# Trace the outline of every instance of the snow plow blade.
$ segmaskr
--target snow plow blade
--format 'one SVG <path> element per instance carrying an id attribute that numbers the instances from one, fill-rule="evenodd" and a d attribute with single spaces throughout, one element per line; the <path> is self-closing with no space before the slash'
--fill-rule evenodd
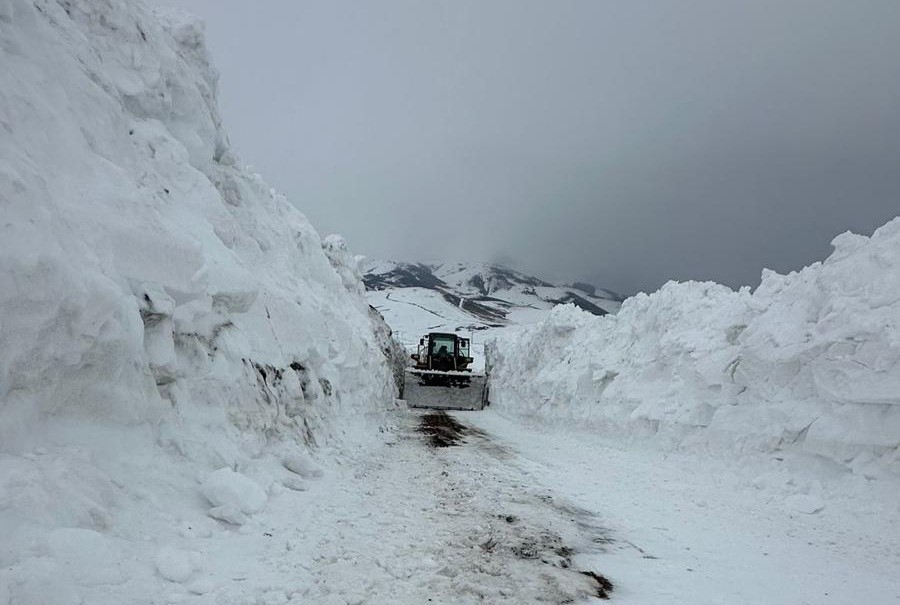
<path id="1" fill-rule="evenodd" d="M 464 372 L 448 372 L 408 369 L 405 378 L 404 397 L 409 407 L 457 410 L 482 410 L 487 400 L 487 377 L 483 374 Z"/>

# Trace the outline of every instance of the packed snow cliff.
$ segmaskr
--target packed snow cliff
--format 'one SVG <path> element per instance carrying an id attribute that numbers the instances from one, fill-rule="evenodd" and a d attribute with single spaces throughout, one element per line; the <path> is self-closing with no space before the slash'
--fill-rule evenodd
<path id="1" fill-rule="evenodd" d="M 205 514 L 238 525 L 265 505 L 266 495 L 281 486 L 297 489 L 317 472 L 308 450 L 337 443 L 360 419 L 389 405 L 394 394 L 385 327 L 371 316 L 352 257 L 338 238 L 322 241 L 304 216 L 236 159 L 223 130 L 216 104 L 216 73 L 210 65 L 199 23 L 175 14 L 159 15 L 131 0 L 0 0 L 0 536 L 0 602 L 104 602 L 115 591 L 90 588 L 133 580 L 134 570 L 122 571 L 131 543 L 159 532 L 149 522 L 165 512 L 165 526 L 177 531 L 180 521 Z M 163 578 L 191 578 L 192 562 L 164 548 L 156 567 Z M 82 565 L 65 563 L 86 553 L 97 559 Z"/>
<path id="2" fill-rule="evenodd" d="M 504 412 L 590 425 L 611 435 L 648 436 L 677 447 L 732 452 L 791 452 L 812 457 L 838 474 L 850 472 L 869 478 L 900 474 L 900 217 L 878 229 L 871 238 L 845 232 L 833 241 L 835 250 L 827 260 L 786 276 L 767 271 L 755 292 L 745 288 L 737 292 L 715 283 L 669 283 L 655 293 L 628 298 L 617 315 L 595 317 L 570 306 L 557 307 L 545 321 L 498 340 L 492 348 L 491 402 Z"/>

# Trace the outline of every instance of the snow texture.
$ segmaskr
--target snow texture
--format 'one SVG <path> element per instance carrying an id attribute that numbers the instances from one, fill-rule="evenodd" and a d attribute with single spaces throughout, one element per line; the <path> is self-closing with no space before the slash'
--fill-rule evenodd
<path id="1" fill-rule="evenodd" d="M 245 521 L 272 486 L 305 487 L 280 461 L 294 454 L 326 460 L 330 449 L 368 432 L 354 429 L 391 404 L 397 392 L 383 351 L 390 332 L 366 304 L 355 260 L 337 236 L 322 240 L 300 212 L 239 162 L 223 129 L 216 103 L 217 74 L 209 63 L 201 23 L 179 13 L 154 13 L 132 0 L 1 0 L 0 5 L 0 383 L 0 595 L 0 603 L 122 603 L 152 591 L 153 582 L 184 577 L 184 564 L 171 552 L 209 522 L 200 486 L 216 468 L 232 468 L 233 501 L 207 481 L 203 490 L 226 522 Z M 144 553 L 154 543 L 173 548 L 153 560 Z M 192 589 L 197 595 L 210 589 L 200 580 Z"/>
<path id="2" fill-rule="evenodd" d="M 322 470 L 307 456 L 301 453 L 295 453 L 285 457 L 282 462 L 286 469 L 306 479 L 321 477 L 323 474 Z"/>
<path id="3" fill-rule="evenodd" d="M 195 569 L 189 553 L 170 547 L 165 547 L 158 552 L 155 562 L 159 575 L 170 582 L 183 583 L 190 579 L 194 573 Z"/>
<path id="4" fill-rule="evenodd" d="M 628 298 L 616 316 L 594 317 L 569 306 L 558 307 L 542 322 L 498 339 L 491 348 L 491 402 L 506 413 L 588 424 L 609 434 L 651 437 L 668 446 L 733 452 L 792 452 L 839 475 L 850 472 L 870 479 L 900 475 L 900 237 L 900 217 L 879 228 L 870 238 L 845 232 L 833 241 L 834 251 L 828 259 L 785 276 L 765 270 L 761 285 L 753 292 L 746 288 L 736 292 L 715 283 L 668 283 L 656 293 Z M 799 508 L 816 509 L 808 501 Z"/>
<path id="5" fill-rule="evenodd" d="M 201 488 L 202 493 L 214 507 L 232 507 L 246 514 L 250 514 L 260 511 L 265 505 L 267 498 L 266 494 L 259 486 L 246 476 L 229 468 L 222 468 L 212 473 L 203 484 Z"/>

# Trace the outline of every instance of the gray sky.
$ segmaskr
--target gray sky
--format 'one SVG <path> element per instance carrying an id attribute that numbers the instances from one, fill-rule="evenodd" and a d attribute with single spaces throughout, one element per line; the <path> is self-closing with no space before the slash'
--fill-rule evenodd
<path id="1" fill-rule="evenodd" d="M 342 232 L 354 250 L 369 256 L 407 260 L 499 260 L 549 279 L 582 279 L 625 293 L 655 289 L 669 279 L 712 279 L 731 285 L 756 284 L 763 266 L 786 272 L 827 256 L 831 237 L 847 229 L 867 234 L 900 212 L 900 3 L 896 0 L 686 0 L 441 1 L 155 0 L 186 9 L 206 19 L 208 43 L 222 75 L 220 100 L 231 139 L 243 157 L 306 213 L 321 233 Z"/>

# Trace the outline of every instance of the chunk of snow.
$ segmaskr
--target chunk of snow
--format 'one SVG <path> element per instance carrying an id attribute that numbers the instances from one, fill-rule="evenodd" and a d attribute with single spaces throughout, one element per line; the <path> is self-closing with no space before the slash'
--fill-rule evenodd
<path id="1" fill-rule="evenodd" d="M 246 523 L 248 518 L 236 505 L 223 505 L 221 506 L 213 507 L 208 510 L 207 515 L 211 518 L 219 520 L 232 525 L 240 526 Z"/>
<path id="2" fill-rule="evenodd" d="M 215 587 L 213 581 L 208 578 L 199 578 L 187 584 L 187 588 L 190 593 L 197 595 L 202 595 L 211 592 Z"/>
<path id="3" fill-rule="evenodd" d="M 155 564 L 158 572 L 161 577 L 171 582 L 178 583 L 184 583 L 192 577 L 195 571 L 195 567 L 190 553 L 178 549 L 170 546 L 167 546 L 159 550 L 155 558 Z"/>
<path id="4" fill-rule="evenodd" d="M 260 511 L 265 505 L 267 498 L 265 491 L 256 483 L 244 475 L 226 467 L 212 473 L 202 485 L 201 492 L 214 507 L 231 507 L 245 514 L 252 514 Z"/>
<path id="5" fill-rule="evenodd" d="M 323 472 L 311 459 L 308 455 L 301 453 L 294 453 L 285 456 L 283 460 L 284 467 L 290 471 L 306 479 L 321 477 Z"/>
<path id="6" fill-rule="evenodd" d="M 299 477 L 291 476 L 284 478 L 281 483 L 287 488 L 294 491 L 306 491 L 308 487 L 305 481 Z"/>

